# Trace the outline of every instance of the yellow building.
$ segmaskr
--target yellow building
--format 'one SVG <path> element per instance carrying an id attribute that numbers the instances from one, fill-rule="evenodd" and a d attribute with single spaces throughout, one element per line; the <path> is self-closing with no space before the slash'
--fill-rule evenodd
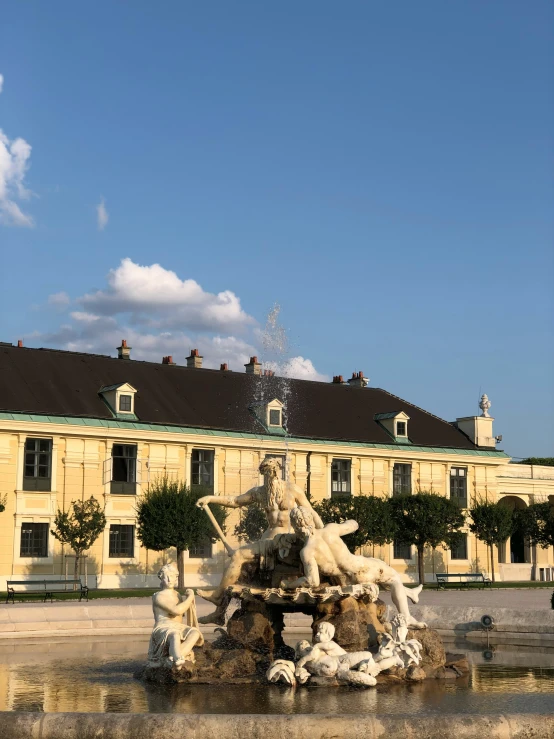
<path id="1" fill-rule="evenodd" d="M 457 498 L 463 507 L 477 495 L 515 507 L 554 497 L 554 468 L 516 465 L 496 447 L 491 418 L 482 415 L 447 422 L 383 390 L 369 387 L 361 372 L 347 382 L 336 376 L 331 383 L 283 379 L 264 371 L 254 356 L 243 372 L 202 369 L 202 359 L 194 349 L 182 368 L 165 356 L 160 364 L 132 360 L 124 341 L 116 357 L 0 345 L 0 495 L 5 496 L 6 508 L 0 516 L 0 589 L 5 589 L 5 580 L 63 577 L 70 555 L 49 533 L 57 508 L 67 509 L 72 500 L 95 496 L 105 507 L 107 528 L 88 553 L 86 564 L 88 585 L 99 588 L 156 586 L 161 554 L 143 549 L 136 536 L 135 505 L 143 490 L 159 475 L 213 487 L 216 494 L 238 494 L 261 482 L 257 466 L 268 455 L 282 456 L 287 477 L 309 492 L 314 500 L 339 495 L 389 495 L 426 489 Z M 533 551 L 516 535 L 500 549 L 497 571 L 503 579 L 553 578 L 553 549 Z M 455 551 L 441 551 L 426 557 L 427 579 L 432 580 L 434 572 L 491 571 L 485 546 L 468 534 Z M 187 553 L 186 578 L 188 586 L 215 582 L 226 558 L 222 544 L 207 544 Z M 393 544 L 374 551 L 408 579 L 417 579 L 415 555 L 409 548 Z M 231 534 L 239 514 L 234 510 L 227 523 Z"/>

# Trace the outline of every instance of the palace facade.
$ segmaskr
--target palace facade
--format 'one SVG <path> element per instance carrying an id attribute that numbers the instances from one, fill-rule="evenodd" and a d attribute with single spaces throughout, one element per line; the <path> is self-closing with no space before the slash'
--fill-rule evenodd
<path id="1" fill-rule="evenodd" d="M 341 495 L 392 495 L 428 489 L 454 498 L 466 509 L 475 495 L 516 508 L 549 498 L 554 504 L 554 468 L 512 464 L 509 456 L 496 448 L 492 418 L 471 415 L 449 423 L 383 390 L 370 387 L 360 372 L 345 383 L 339 375 L 330 383 L 280 378 L 262 369 L 254 356 L 242 372 L 202 369 L 202 359 L 194 349 L 183 367 L 166 357 L 158 364 L 133 360 L 124 341 L 114 357 L 0 344 L 0 492 L 6 508 L 0 515 L 0 590 L 8 579 L 63 578 L 67 568 L 72 572 L 72 555 L 50 533 L 57 509 L 67 509 L 72 500 L 95 496 L 105 508 L 107 528 L 88 553 L 83 574 L 91 588 L 157 586 L 156 573 L 164 557 L 172 558 L 175 552 L 159 553 L 142 548 L 136 534 L 135 504 L 151 481 L 162 475 L 211 488 L 215 494 L 235 495 L 261 483 L 258 466 L 267 455 L 281 457 L 287 478 L 309 492 L 314 500 Z M 553 579 L 554 551 L 531 548 L 517 533 L 498 551 L 497 578 L 507 580 Z M 439 550 L 425 558 L 426 578 L 432 582 L 435 572 L 491 572 L 486 547 L 468 532 L 455 550 Z M 207 542 L 186 554 L 186 585 L 203 585 L 215 582 L 226 560 L 222 544 Z M 407 581 L 417 579 L 415 554 L 410 548 L 396 543 L 370 551 L 395 567 Z M 231 538 L 240 513 L 233 510 L 226 523 Z"/>

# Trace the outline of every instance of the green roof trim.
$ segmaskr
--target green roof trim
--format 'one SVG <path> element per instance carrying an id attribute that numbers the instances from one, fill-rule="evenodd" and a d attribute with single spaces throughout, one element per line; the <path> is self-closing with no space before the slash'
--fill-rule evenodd
<path id="1" fill-rule="evenodd" d="M 195 435 L 206 435 L 225 436 L 233 438 L 255 439 L 261 441 L 276 441 L 280 437 L 273 434 L 253 434 L 224 430 L 204 429 L 200 428 L 141 423 L 132 420 L 124 421 L 116 419 L 103 419 L 80 417 L 43 415 L 13 412 L 0 412 L 0 420 L 29 421 L 44 423 L 77 425 L 125 429 Z M 480 450 L 462 449 L 450 447 L 427 447 L 404 443 L 394 444 L 384 444 L 365 442 L 297 437 L 287 437 L 287 442 L 298 443 L 308 443 L 316 445 L 328 445 L 358 447 L 372 449 L 387 449 L 393 451 L 401 451 L 406 448 L 415 451 L 446 453 L 470 456 L 485 456 L 510 459 L 509 455 L 502 451 L 492 450 Z"/>

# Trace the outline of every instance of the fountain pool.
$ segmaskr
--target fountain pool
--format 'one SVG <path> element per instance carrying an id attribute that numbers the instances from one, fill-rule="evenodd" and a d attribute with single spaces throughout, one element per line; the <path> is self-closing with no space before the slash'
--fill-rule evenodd
<path id="1" fill-rule="evenodd" d="M 120 713 L 245 714 L 355 714 L 427 716 L 435 714 L 487 714 L 551 713 L 554 705 L 554 647 L 542 647 L 519 649 L 504 645 L 495 647 L 491 661 L 483 656 L 485 644 L 445 645 L 449 651 L 465 652 L 471 665 L 469 676 L 455 681 L 429 680 L 419 684 L 378 687 L 372 690 L 305 688 L 295 691 L 278 685 L 226 685 L 223 691 L 220 686 L 178 684 L 159 686 L 134 680 L 133 673 L 143 663 L 148 641 L 146 636 L 114 637 L 66 638 L 48 642 L 44 640 L 3 642 L 0 646 L 0 711 Z M 290 639 L 294 642 L 300 637 L 295 633 Z"/>

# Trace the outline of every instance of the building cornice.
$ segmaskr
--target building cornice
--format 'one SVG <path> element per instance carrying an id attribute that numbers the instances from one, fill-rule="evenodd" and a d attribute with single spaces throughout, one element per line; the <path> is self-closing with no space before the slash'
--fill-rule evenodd
<path id="1" fill-rule="evenodd" d="M 453 455 L 487 457 L 500 461 L 511 459 L 505 452 L 494 450 L 464 449 L 449 447 L 408 445 L 402 444 L 386 444 L 336 439 L 322 439 L 292 436 L 280 438 L 270 434 L 256 434 L 245 432 L 177 426 L 162 424 L 148 424 L 130 420 L 106 419 L 11 412 L 0 412 L 0 422 L 5 421 L 56 425 L 62 427 L 61 434 L 64 427 L 75 426 L 86 427 L 90 429 L 108 429 L 129 431 L 132 436 L 132 431 L 206 436 L 264 442 L 285 442 L 289 444 L 302 444 L 365 449 L 387 450 L 395 453 L 418 452 Z"/>

